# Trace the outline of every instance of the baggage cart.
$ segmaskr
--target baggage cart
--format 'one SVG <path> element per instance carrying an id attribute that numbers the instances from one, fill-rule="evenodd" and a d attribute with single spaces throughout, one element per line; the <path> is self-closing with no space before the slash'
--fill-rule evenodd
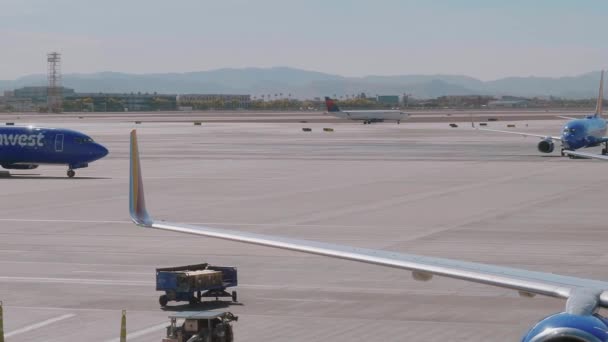
<path id="1" fill-rule="evenodd" d="M 237 271 L 236 267 L 215 266 L 205 263 L 200 264 L 156 269 L 156 290 L 166 292 L 159 297 L 159 303 L 162 307 L 166 306 L 169 301 L 187 301 L 191 304 L 200 303 L 203 298 L 214 298 L 218 301 L 220 297 L 230 297 L 233 302 L 237 302 L 237 291 L 228 292 L 227 288 L 238 286 Z"/>

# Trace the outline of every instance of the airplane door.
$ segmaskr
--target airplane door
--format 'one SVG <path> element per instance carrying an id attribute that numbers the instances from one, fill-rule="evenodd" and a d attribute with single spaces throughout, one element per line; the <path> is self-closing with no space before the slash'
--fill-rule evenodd
<path id="1" fill-rule="evenodd" d="M 57 134 L 55 137 L 55 152 L 63 152 L 63 146 L 64 138 L 64 134 Z"/>

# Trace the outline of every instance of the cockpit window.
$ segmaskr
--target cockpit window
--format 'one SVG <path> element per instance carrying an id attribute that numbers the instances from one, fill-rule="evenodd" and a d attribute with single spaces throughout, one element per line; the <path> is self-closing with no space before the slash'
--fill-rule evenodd
<path id="1" fill-rule="evenodd" d="M 574 134 L 576 130 L 573 128 L 571 128 L 565 127 L 563 133 L 567 133 Z"/>
<path id="2" fill-rule="evenodd" d="M 73 139 L 75 142 L 81 144 L 92 143 L 94 142 L 92 138 L 88 137 L 77 137 Z"/>

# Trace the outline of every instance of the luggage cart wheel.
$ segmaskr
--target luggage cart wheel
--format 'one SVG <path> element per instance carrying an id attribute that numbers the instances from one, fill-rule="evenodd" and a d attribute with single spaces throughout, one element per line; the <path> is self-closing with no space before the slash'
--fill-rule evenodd
<path id="1" fill-rule="evenodd" d="M 161 295 L 159 298 L 159 304 L 162 306 L 160 307 L 165 307 L 167 305 L 168 301 L 167 295 Z"/>
<path id="2" fill-rule="evenodd" d="M 233 302 L 237 302 L 237 293 L 236 291 L 232 291 L 232 300 Z"/>

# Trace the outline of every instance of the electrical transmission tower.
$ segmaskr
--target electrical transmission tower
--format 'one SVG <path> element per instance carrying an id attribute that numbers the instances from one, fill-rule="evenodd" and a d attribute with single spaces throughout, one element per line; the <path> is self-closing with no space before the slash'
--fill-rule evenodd
<path id="1" fill-rule="evenodd" d="M 47 54 L 48 71 L 48 82 L 47 105 L 49 112 L 58 113 L 62 111 L 62 100 L 63 98 L 61 82 L 61 54 L 56 52 L 52 52 Z"/>

